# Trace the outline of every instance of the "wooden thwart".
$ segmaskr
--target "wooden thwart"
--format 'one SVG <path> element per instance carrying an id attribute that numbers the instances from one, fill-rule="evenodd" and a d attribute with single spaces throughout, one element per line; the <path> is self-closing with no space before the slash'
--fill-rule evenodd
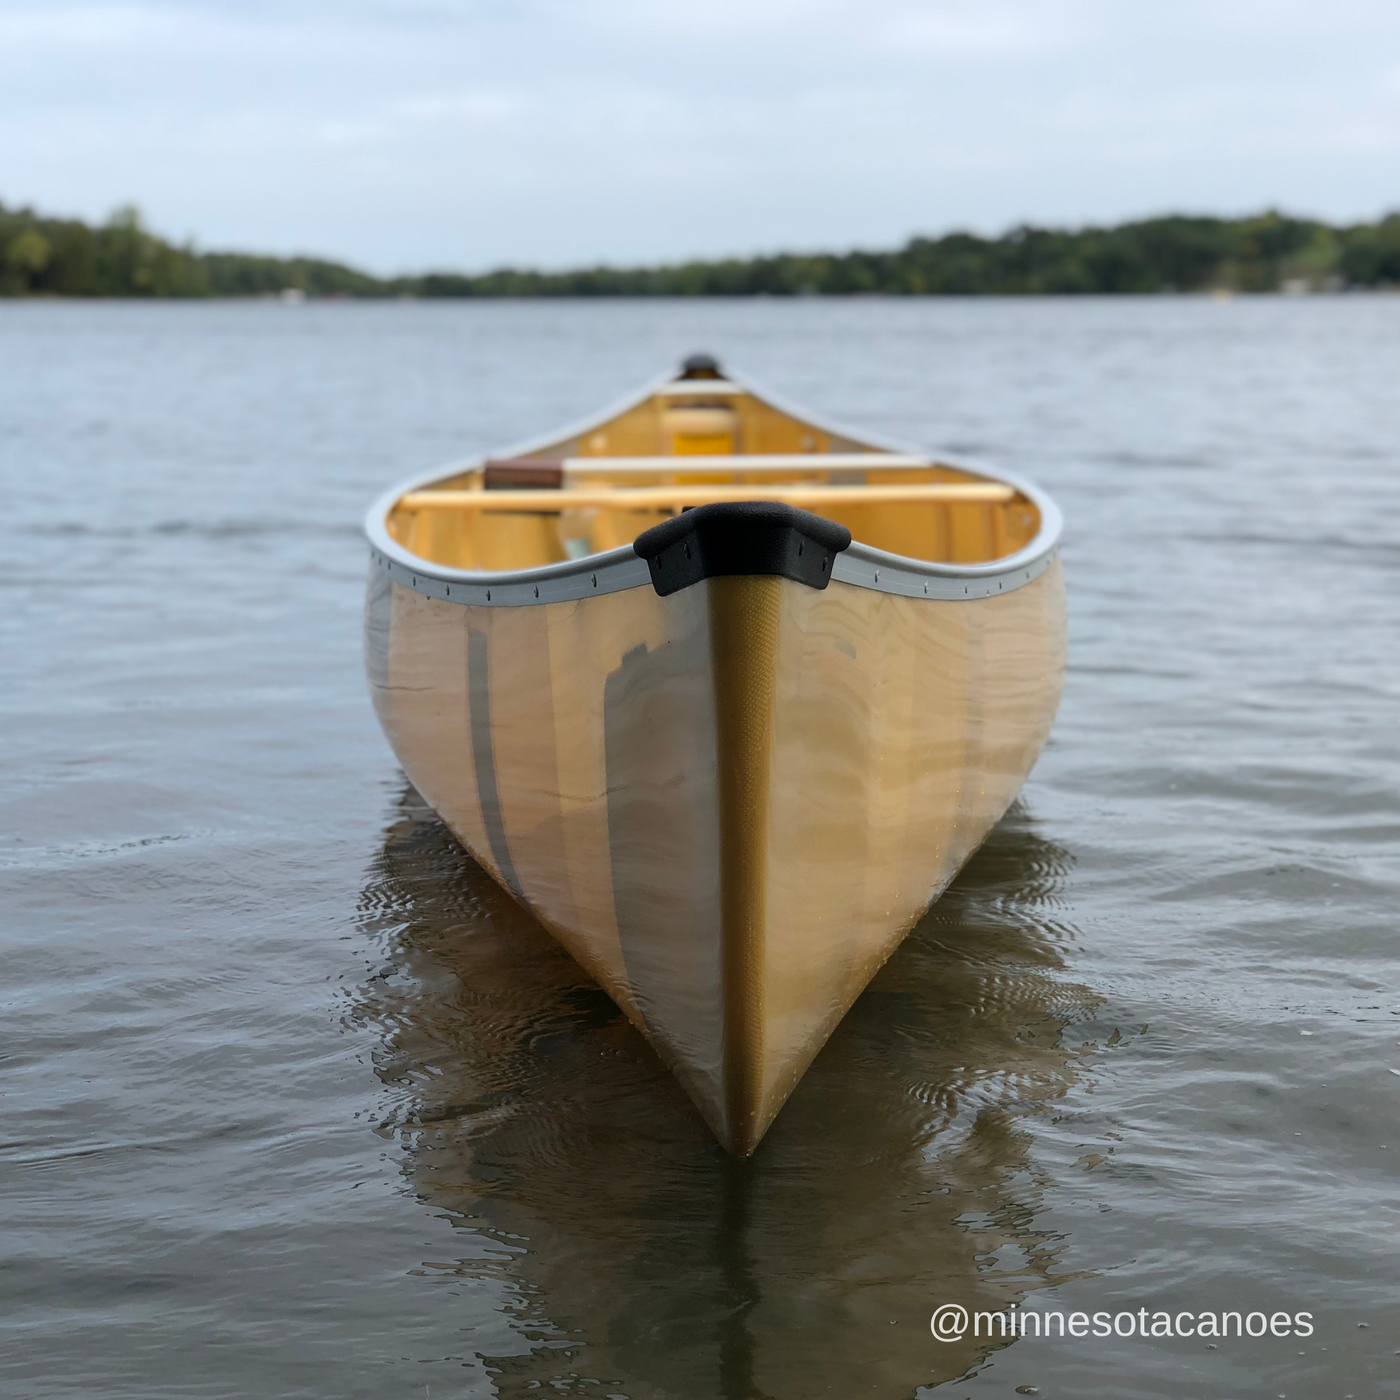
<path id="1" fill-rule="evenodd" d="M 888 452 L 827 453 L 747 453 L 569 457 L 560 459 L 557 464 L 567 477 L 605 473 L 633 473 L 662 472 L 683 473 L 721 471 L 746 474 L 796 470 L 816 472 L 882 470 L 926 470 L 940 465 L 927 456 Z M 487 465 L 510 465 L 504 462 Z"/>
<path id="2" fill-rule="evenodd" d="M 406 510 L 447 510 L 500 512 L 558 512 L 583 509 L 656 510 L 726 501 L 776 501 L 805 509 L 900 504 L 999 504 L 1013 500 L 1017 494 L 1014 488 L 999 482 L 856 486 L 800 485 L 743 486 L 730 484 L 655 486 L 639 488 L 574 487 L 562 489 L 422 490 L 407 493 L 398 504 Z"/>

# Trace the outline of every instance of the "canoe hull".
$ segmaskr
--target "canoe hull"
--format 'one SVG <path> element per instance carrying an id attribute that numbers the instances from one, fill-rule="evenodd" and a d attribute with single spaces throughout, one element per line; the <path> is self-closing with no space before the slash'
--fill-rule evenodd
<path id="1" fill-rule="evenodd" d="M 367 651 L 375 709 L 408 776 L 463 844 L 606 989 L 672 1068 L 726 1149 L 751 1152 L 823 1043 L 874 973 L 981 842 L 1017 793 L 1050 731 L 1064 675 L 1064 602 L 1059 562 L 1005 594 L 959 601 L 912 598 L 835 580 L 822 590 L 776 576 L 714 577 L 663 598 L 648 586 L 538 606 L 482 607 L 429 596 L 371 571 Z"/>

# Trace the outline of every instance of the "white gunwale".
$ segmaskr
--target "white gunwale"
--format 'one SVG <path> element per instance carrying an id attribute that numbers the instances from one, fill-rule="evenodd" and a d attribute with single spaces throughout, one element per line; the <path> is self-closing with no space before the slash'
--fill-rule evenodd
<path id="1" fill-rule="evenodd" d="M 894 594 L 943 601 L 969 601 L 1015 590 L 1042 574 L 1057 556 L 1063 526 L 1061 513 L 1051 497 L 1034 484 L 1011 473 L 972 466 L 938 454 L 936 459 L 912 446 L 833 423 L 787 401 L 742 374 L 728 374 L 723 381 L 682 381 L 668 373 L 584 420 L 497 452 L 422 472 L 383 493 L 369 509 L 364 525 L 374 564 L 400 583 L 427 596 L 475 606 L 530 606 L 652 585 L 648 566 L 629 545 L 572 560 L 518 570 L 463 570 L 433 563 L 401 546 L 388 532 L 387 517 L 404 496 L 485 466 L 488 462 L 536 456 L 561 440 L 584 436 L 651 397 L 745 392 L 820 430 L 870 445 L 874 452 L 940 463 L 989 483 L 1006 484 L 1026 496 L 1037 508 L 1040 524 L 1036 535 L 1020 550 L 997 560 L 973 564 L 932 562 L 895 554 L 855 541 L 833 562 L 832 581 Z M 690 458 L 669 458 L 680 469 L 695 470 Z M 814 464 L 831 454 L 815 453 Z M 742 470 L 742 453 L 735 463 Z"/>

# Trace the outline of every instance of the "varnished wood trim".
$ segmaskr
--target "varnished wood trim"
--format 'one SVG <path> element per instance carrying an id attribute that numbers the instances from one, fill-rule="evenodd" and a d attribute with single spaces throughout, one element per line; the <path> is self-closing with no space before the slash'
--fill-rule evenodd
<path id="1" fill-rule="evenodd" d="M 1009 485 L 990 483 L 932 483 L 907 485 L 829 486 L 766 485 L 750 486 L 731 484 L 630 487 L 572 487 L 547 491 L 527 489 L 457 490 L 420 490 L 407 493 L 398 503 L 404 510 L 505 511 L 559 511 L 592 508 L 627 510 L 658 510 L 728 501 L 775 501 L 802 507 L 936 503 L 967 503 L 996 504 L 1011 501 L 1018 493 Z"/>

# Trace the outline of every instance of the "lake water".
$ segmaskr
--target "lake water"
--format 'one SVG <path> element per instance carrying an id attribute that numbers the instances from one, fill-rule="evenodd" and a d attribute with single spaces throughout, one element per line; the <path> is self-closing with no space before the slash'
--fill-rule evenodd
<path id="1" fill-rule="evenodd" d="M 0 304 L 0 471 L 3 475 L 0 983 L 0 1393 L 7 1397 L 510 1397 L 533 1394 L 666 1400 L 945 1397 L 1377 1397 L 1400 1391 L 1400 295 L 1314 299 L 211 305 Z M 584 415 L 696 349 L 710 350 L 821 414 L 1033 476 L 1066 510 L 1071 667 L 1057 729 L 1019 804 L 855 1006 L 750 1162 L 726 1160 L 622 1015 L 464 855 L 407 788 L 372 718 L 361 671 L 362 510 L 388 482 Z M 1066 1314 L 1218 1312 L 1312 1314 L 1312 1335 L 935 1341 L 928 1319 L 944 1303 Z"/>

